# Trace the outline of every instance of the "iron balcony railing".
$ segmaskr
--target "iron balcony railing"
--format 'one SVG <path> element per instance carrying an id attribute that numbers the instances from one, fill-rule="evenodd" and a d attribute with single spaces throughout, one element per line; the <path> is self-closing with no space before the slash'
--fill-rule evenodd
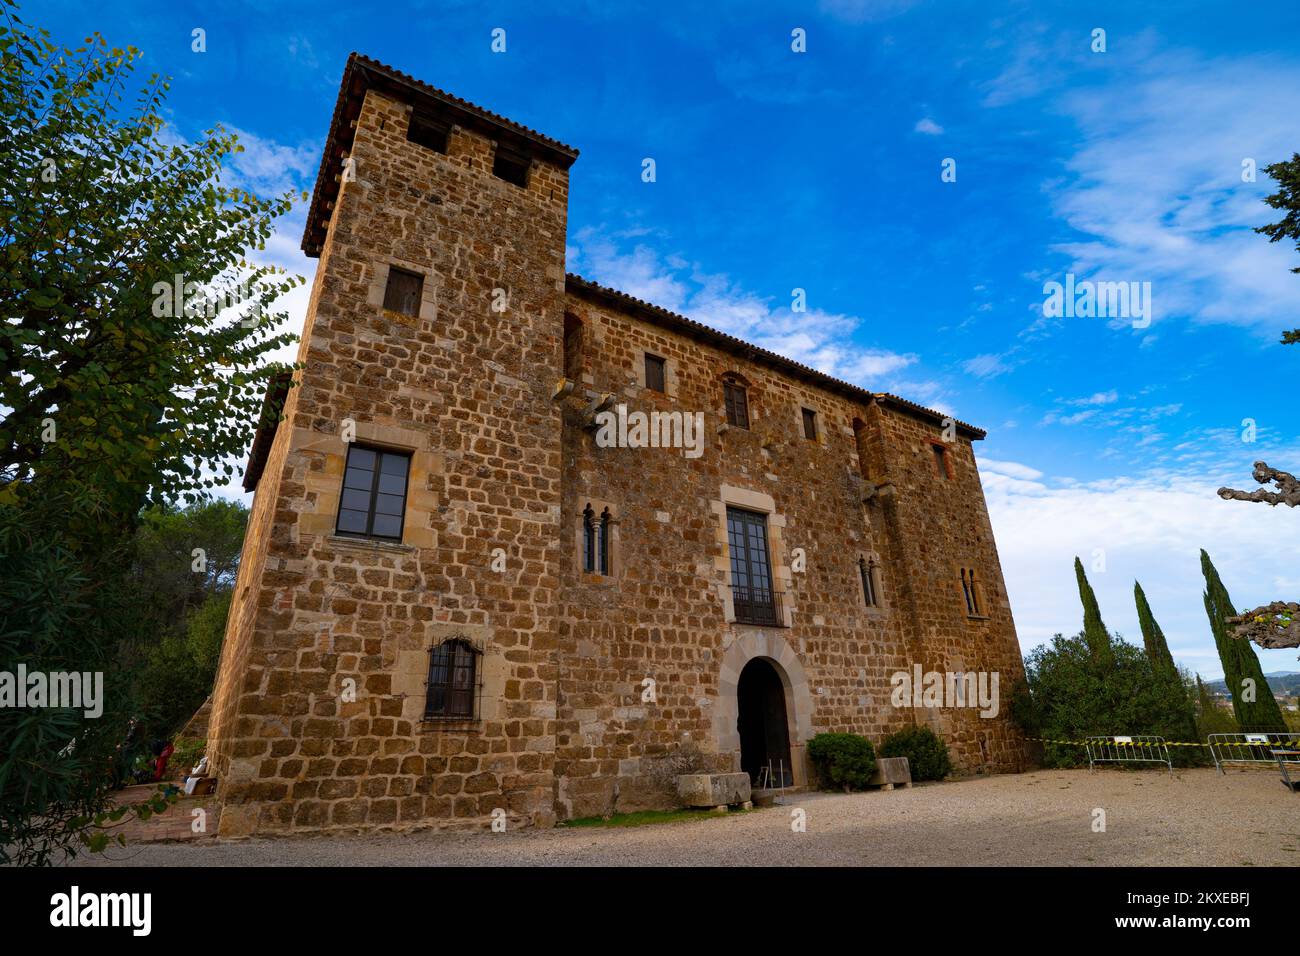
<path id="1" fill-rule="evenodd" d="M 733 585 L 733 604 L 736 622 L 742 623 L 776 627 L 786 626 L 780 595 L 769 589 L 754 588 L 741 585 Z"/>

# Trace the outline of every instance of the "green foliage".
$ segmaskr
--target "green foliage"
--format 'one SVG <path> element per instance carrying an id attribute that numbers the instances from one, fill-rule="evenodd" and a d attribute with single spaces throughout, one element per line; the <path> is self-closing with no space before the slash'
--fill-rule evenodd
<path id="1" fill-rule="evenodd" d="M 1224 708 L 1219 706 L 1216 699 L 1197 674 L 1195 681 L 1197 734 L 1199 739 L 1204 740 L 1209 734 L 1220 733 L 1239 733 L 1240 729 L 1233 714 Z"/>
<path id="2" fill-rule="evenodd" d="M 1159 678 L 1144 651 L 1119 639 L 1111 639 L 1112 667 L 1104 668 L 1094 657 L 1090 643 L 1081 635 L 1069 639 L 1057 634 L 1051 643 L 1037 647 L 1026 657 L 1026 683 L 1012 695 L 1012 717 L 1031 736 L 1062 740 L 1077 740 L 1096 735 L 1160 735 L 1171 741 L 1186 740 L 1186 720 L 1190 691 L 1182 684 Z M 1044 764 L 1049 767 L 1086 766 L 1086 756 L 1081 746 L 1044 744 Z M 1182 765 L 1203 762 L 1204 756 L 1198 748 L 1171 748 L 1175 763 Z"/>
<path id="3" fill-rule="evenodd" d="M 1223 667 L 1227 689 L 1232 696 L 1234 713 L 1242 730 L 1246 732 L 1285 732 L 1287 728 L 1280 709 L 1266 680 L 1250 642 L 1243 638 L 1233 638 L 1227 619 L 1235 614 L 1229 595 L 1207 553 L 1201 550 L 1201 562 L 1206 584 L 1203 600 Z M 1249 700 L 1247 688 L 1249 680 L 1254 684 L 1253 700 Z"/>
<path id="4" fill-rule="evenodd" d="M 875 751 L 869 740 L 856 734 L 842 733 L 819 733 L 808 742 L 808 754 L 823 788 L 841 787 L 846 793 L 855 788 L 861 789 L 866 786 L 876 767 Z"/>
<path id="5" fill-rule="evenodd" d="M 1255 231 L 1268 236 L 1271 243 L 1286 239 L 1295 241 L 1297 250 L 1300 251 L 1300 153 L 1293 153 L 1291 159 L 1264 166 L 1264 171 L 1280 185 L 1278 191 L 1263 200 L 1270 206 L 1286 213 L 1278 222 L 1259 227 Z M 1300 344 L 1300 328 L 1282 332 L 1282 344 Z M 1290 270 L 1300 274 L 1300 265 Z"/>
<path id="6" fill-rule="evenodd" d="M 907 757 L 912 779 L 916 781 L 942 780 L 951 773 L 952 767 L 948 747 L 929 727 L 913 725 L 888 736 L 880 748 L 880 757 Z"/>
<path id="7" fill-rule="evenodd" d="M 1103 671 L 1113 664 L 1113 650 L 1111 646 L 1111 636 L 1105 627 L 1100 614 L 1099 606 L 1092 588 L 1086 577 L 1081 561 L 1076 556 L 1075 563 L 1075 571 L 1080 595 L 1084 610 L 1084 625 L 1083 636 L 1096 660 Z"/>
<path id="8" fill-rule="evenodd" d="M 292 197 L 267 200 L 222 183 L 222 166 L 239 147 L 234 136 L 217 127 L 185 142 L 164 129 L 166 81 L 156 76 L 134 87 L 135 48 L 116 49 L 96 34 L 78 48 L 62 47 L 18 18 L 13 0 L 0 0 L 0 122 L 5 132 L 0 159 L 0 429 L 0 670 L 102 672 L 105 708 L 99 719 L 87 719 L 80 710 L 0 708 L 0 862 L 47 863 L 79 844 L 107 809 L 113 780 L 135 756 L 125 743 L 136 703 L 129 668 L 162 647 L 132 543 L 143 505 L 194 497 L 230 474 L 260 415 L 266 383 L 282 371 L 267 356 L 293 338 L 275 331 L 287 317 L 273 303 L 302 280 L 246 262 L 246 253 L 263 248 L 276 218 L 291 209 Z M 210 581 L 184 589 L 183 611 L 167 623 L 186 638 L 185 654 L 157 652 L 208 666 L 217 607 L 206 605 L 215 588 Z M 181 277 L 182 308 L 159 291 Z"/>
<path id="9" fill-rule="evenodd" d="M 242 149 L 235 136 L 218 126 L 188 143 L 164 131 L 167 80 L 154 74 L 135 93 L 130 89 L 139 50 L 112 48 L 98 34 L 76 48 L 61 47 L 17 18 L 12 0 L 0 0 L 0 103 L 6 140 L 0 159 L 0 406 L 8 410 L 0 425 L 0 500 L 14 500 L 39 488 L 37 477 L 73 475 L 102 489 L 105 507 L 127 523 L 147 497 L 170 501 L 218 484 L 208 465 L 233 473 L 231 461 L 246 448 L 250 424 L 258 420 L 267 383 L 278 370 L 265 356 L 294 338 L 275 331 L 287 316 L 272 312 L 276 299 L 303 281 L 276 267 L 255 266 L 244 259 L 250 250 L 264 249 L 275 219 L 293 208 L 291 194 L 271 201 L 223 184 L 221 170 L 226 158 Z M 181 308 L 159 289 L 172 288 L 179 275 L 183 293 Z"/>
<path id="10" fill-rule="evenodd" d="M 175 768 L 181 772 L 187 772 L 191 770 L 200 762 L 206 751 L 207 741 L 202 738 L 177 737 L 173 742 L 175 748 L 169 763 L 169 768 Z"/>
<path id="11" fill-rule="evenodd" d="M 1170 652 L 1164 635 L 1150 607 L 1140 583 L 1135 582 L 1135 600 L 1146 654 L 1152 665 L 1155 675 L 1181 691 L 1187 687 L 1187 679 L 1179 671 Z M 1197 738 L 1197 727 L 1194 708 L 1189 698 L 1182 727 L 1179 735 L 1180 739 L 1190 740 Z"/>

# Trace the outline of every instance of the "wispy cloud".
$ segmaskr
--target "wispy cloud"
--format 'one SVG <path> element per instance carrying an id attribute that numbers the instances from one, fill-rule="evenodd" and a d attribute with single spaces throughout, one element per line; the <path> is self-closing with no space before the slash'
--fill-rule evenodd
<path id="1" fill-rule="evenodd" d="M 940 135 L 944 132 L 943 127 L 927 117 L 920 120 L 915 124 L 914 131 L 920 133 L 928 135 Z"/>

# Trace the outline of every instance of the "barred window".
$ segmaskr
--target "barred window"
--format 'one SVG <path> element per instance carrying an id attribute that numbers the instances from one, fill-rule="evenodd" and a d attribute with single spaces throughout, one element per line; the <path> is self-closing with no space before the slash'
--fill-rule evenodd
<path id="1" fill-rule="evenodd" d="M 349 444 L 336 528 L 337 534 L 400 540 L 402 536 L 410 459 L 409 453 L 387 451 Z"/>
<path id="2" fill-rule="evenodd" d="M 431 648 L 426 695 L 425 719 L 452 718 L 476 718 L 479 695 L 478 670 L 479 651 L 463 638 L 452 638 Z"/>
<path id="3" fill-rule="evenodd" d="M 749 429 L 749 420 L 746 388 L 738 383 L 728 381 L 724 383 L 724 399 L 727 424 L 744 429 Z"/>

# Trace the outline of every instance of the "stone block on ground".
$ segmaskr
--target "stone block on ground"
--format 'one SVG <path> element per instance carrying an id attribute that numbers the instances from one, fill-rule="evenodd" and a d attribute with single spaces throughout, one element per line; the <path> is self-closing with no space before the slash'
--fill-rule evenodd
<path id="1" fill-rule="evenodd" d="M 891 790 L 895 785 L 907 787 L 911 786 L 910 768 L 906 757 L 878 757 L 876 770 L 868 782 L 868 786 L 879 786 Z"/>
<path id="2" fill-rule="evenodd" d="M 714 774 L 686 774 L 677 777 L 677 788 L 679 796 L 685 806 L 711 808 L 745 803 L 751 799 L 751 787 L 749 775 L 744 772 Z"/>

